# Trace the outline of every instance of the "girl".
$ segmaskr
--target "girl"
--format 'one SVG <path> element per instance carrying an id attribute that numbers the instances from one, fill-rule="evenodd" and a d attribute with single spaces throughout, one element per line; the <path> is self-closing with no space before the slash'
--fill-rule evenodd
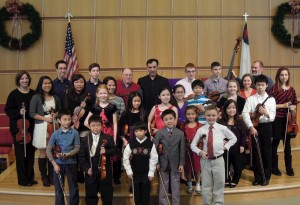
<path id="1" fill-rule="evenodd" d="M 49 123 L 52 123 L 52 117 L 56 118 L 58 110 L 61 110 L 60 102 L 59 98 L 55 95 L 53 95 L 53 87 L 51 78 L 47 76 L 41 76 L 38 83 L 36 90 L 36 94 L 32 97 L 30 104 L 30 116 L 35 119 L 35 126 L 33 136 L 33 143 L 32 141 L 33 146 L 39 149 L 39 157 L 38 161 L 39 165 L 39 169 L 41 173 L 41 177 L 43 184 L 43 186 L 48 187 L 50 186 L 50 183 L 53 184 L 53 166 L 47 159 L 46 153 L 47 139 L 50 138 L 49 133 L 47 131 L 47 127 Z M 47 162 L 48 164 L 48 177 L 47 174 Z M 53 108 L 55 110 L 52 112 Z"/>
<path id="2" fill-rule="evenodd" d="M 241 97 L 243 97 L 246 101 L 247 99 L 247 98 L 255 94 L 256 94 L 256 89 L 252 88 L 253 84 L 253 79 L 251 75 L 252 74 L 244 74 L 242 78 L 242 81 L 243 85 L 241 91 L 240 89 L 240 93 Z"/>
<path id="3" fill-rule="evenodd" d="M 192 176 L 195 177 L 196 182 L 196 191 L 199 195 L 201 192 L 200 183 L 199 179 L 200 175 L 200 157 L 195 153 L 191 151 L 190 147 L 190 143 L 192 142 L 195 135 L 197 131 L 201 126 L 202 128 L 202 124 L 198 122 L 198 110 L 197 106 L 193 105 L 191 105 L 186 108 L 185 113 L 186 122 L 181 126 L 181 130 L 184 132 L 186 143 L 185 172 L 187 180 L 188 190 L 187 188 L 187 193 L 190 194 L 192 193 Z"/>
<path id="4" fill-rule="evenodd" d="M 244 121 L 239 119 L 239 114 L 237 110 L 237 103 L 232 99 L 228 99 L 230 100 L 226 101 L 223 107 L 222 118 L 219 123 L 226 126 L 236 135 L 237 141 L 229 150 L 224 152 L 225 167 L 225 187 L 235 188 L 238 183 L 241 176 L 243 167 L 242 162 L 242 154 L 245 150 L 246 138 L 247 129 Z M 232 178 L 229 174 L 229 168 L 232 163 L 232 165 L 234 170 L 234 174 Z"/>
<path id="5" fill-rule="evenodd" d="M 277 103 L 276 108 L 276 115 L 275 119 L 273 123 L 273 130 L 274 134 L 272 144 L 272 174 L 279 176 L 282 174 L 278 168 L 278 159 L 277 150 L 281 139 L 283 140 L 284 146 L 284 156 L 286 172 L 288 176 L 294 176 L 294 172 L 292 166 L 291 144 L 290 143 L 291 138 L 286 133 L 286 126 L 288 109 L 295 111 L 297 103 L 298 103 L 295 90 L 290 84 L 290 73 L 288 68 L 284 67 L 280 67 L 277 71 L 275 79 L 275 84 L 270 90 L 270 94 L 273 95 Z"/>
<path id="6" fill-rule="evenodd" d="M 121 117 L 119 121 L 120 134 L 122 137 L 122 139 L 125 147 L 134 137 L 133 128 L 134 123 L 142 121 L 145 122 L 145 112 L 142 106 L 142 97 L 140 93 L 136 91 L 130 93 L 128 99 L 128 103 L 126 111 L 122 113 Z M 127 126 L 128 129 L 126 134 L 124 128 L 126 126 Z"/>
<path id="7" fill-rule="evenodd" d="M 168 87 L 163 87 L 158 93 L 158 97 L 160 102 L 152 108 L 148 117 L 148 127 L 149 133 L 151 133 L 152 138 L 158 130 L 163 128 L 164 127 L 165 127 L 164 123 L 161 117 L 162 112 L 167 109 L 173 109 L 176 115 L 175 121 L 175 125 L 177 124 L 178 112 L 177 108 L 174 106 L 176 103 L 175 99 L 171 97 L 171 92 Z M 152 120 L 153 122 L 153 118 L 155 123 L 155 128 L 150 128 L 153 127 Z"/>
<path id="8" fill-rule="evenodd" d="M 177 85 L 175 85 L 173 89 L 173 95 L 174 95 L 177 102 L 178 116 L 178 127 L 179 127 L 184 123 L 185 115 L 185 110 L 187 106 L 187 101 L 184 100 L 185 93 L 185 89 L 183 85 L 179 84 Z"/>
<path id="9" fill-rule="evenodd" d="M 237 104 L 238 113 L 242 113 L 245 103 L 245 99 L 240 96 L 240 90 L 238 82 L 235 80 L 231 80 L 227 82 L 226 94 L 222 97 L 221 98 L 217 104 L 217 107 L 221 109 L 226 101 L 230 99 L 234 99 L 233 100 L 238 103 Z"/>
<path id="10" fill-rule="evenodd" d="M 34 155 L 35 149 L 32 145 L 32 139 L 26 145 L 26 158 L 25 156 L 24 143 L 16 141 L 16 136 L 19 130 L 18 129 L 17 122 L 22 119 L 22 115 L 25 114 L 25 118 L 29 121 L 29 132 L 31 137 L 33 136 L 34 120 L 29 116 L 29 112 L 25 112 L 28 110 L 31 99 L 36 92 L 30 88 L 31 80 L 30 74 L 26 71 L 22 70 L 17 73 L 15 79 L 15 83 L 17 88 L 10 92 L 6 102 L 5 111 L 7 115 L 10 119 L 10 131 L 13 137 L 14 143 L 14 148 L 16 160 L 17 175 L 18 179 L 18 184 L 22 186 L 30 186 L 38 183 L 34 179 Z M 24 102 L 25 109 L 22 109 L 22 105 Z"/>

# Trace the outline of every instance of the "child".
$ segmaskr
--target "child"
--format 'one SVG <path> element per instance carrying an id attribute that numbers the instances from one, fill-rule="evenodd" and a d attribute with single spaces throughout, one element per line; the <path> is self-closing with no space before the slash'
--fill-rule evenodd
<path id="1" fill-rule="evenodd" d="M 273 124 L 273 129 L 274 133 L 272 143 L 272 174 L 279 176 L 282 175 L 278 167 L 278 158 L 277 151 L 280 141 L 283 140 L 284 148 L 284 157 L 286 172 L 287 176 L 294 176 L 294 172 L 292 166 L 291 143 L 291 136 L 287 133 L 286 128 L 288 108 L 290 113 L 294 112 L 296 108 L 297 103 L 298 103 L 295 89 L 290 85 L 290 78 L 291 76 L 288 68 L 284 67 L 280 67 L 277 71 L 275 79 L 275 84 L 270 90 L 270 94 L 272 94 L 276 100 L 277 105 L 276 106 L 276 117 Z"/>
<path id="2" fill-rule="evenodd" d="M 176 118 L 176 114 L 174 110 L 167 109 L 162 112 L 162 117 L 165 127 L 157 131 L 154 142 L 159 151 L 157 152 L 160 154 L 159 159 L 159 182 L 159 203 L 163 205 L 168 205 L 167 193 L 169 188 L 169 184 L 171 184 L 172 190 L 172 204 L 180 205 L 180 173 L 183 171 L 185 163 L 185 140 L 183 132 L 175 127 Z"/>
<path id="3" fill-rule="evenodd" d="M 101 132 L 101 130 L 103 123 L 101 117 L 98 115 L 91 115 L 88 121 L 90 131 L 87 136 L 82 139 L 81 144 L 79 156 L 80 166 L 84 170 L 85 174 L 85 184 L 86 196 L 85 198 L 86 204 L 93 205 L 97 205 L 99 200 L 97 195 L 100 191 L 103 205 L 112 205 L 113 195 L 111 162 L 110 158 L 116 154 L 116 147 L 113 138 L 105 133 Z M 106 171 L 106 176 L 104 176 L 103 169 L 99 170 L 99 167 L 104 166 L 103 163 L 101 165 L 102 160 L 104 160 Z M 104 158 L 101 156 L 105 156 Z"/>
<path id="4" fill-rule="evenodd" d="M 218 117 L 218 110 L 215 106 L 211 105 L 206 107 L 205 112 L 205 117 L 207 124 L 200 128 L 197 132 L 191 144 L 191 150 L 201 157 L 201 161 L 202 173 L 201 172 L 202 190 L 203 204 L 224 204 L 224 188 L 225 178 L 224 161 L 223 157 L 224 149 L 229 150 L 230 147 L 235 144 L 236 138 L 234 134 L 226 127 L 217 123 L 216 121 Z M 202 141 L 203 143 L 203 148 L 201 151 L 196 144 Z M 224 144 L 224 141 L 227 137 L 228 141 Z"/>
<path id="5" fill-rule="evenodd" d="M 140 122 L 141 121 L 145 122 L 145 112 L 142 106 L 142 97 L 140 93 L 136 91 L 129 93 L 128 101 L 128 105 L 126 111 L 122 113 L 121 117 L 118 124 L 119 124 L 119 128 L 121 137 L 123 141 L 124 146 L 127 146 L 128 143 L 133 140 L 135 136 L 134 135 L 133 126 L 136 122 Z M 127 128 L 127 130 L 124 129 Z"/>
<path id="6" fill-rule="evenodd" d="M 204 83 L 200 80 L 196 80 L 192 82 L 192 88 L 195 95 L 194 95 L 193 99 L 188 100 L 188 105 L 193 105 L 197 106 L 198 110 L 198 119 L 199 123 L 204 124 L 206 124 L 206 121 L 204 117 L 204 112 L 206 105 L 207 107 L 206 103 L 208 103 L 209 99 L 205 96 L 203 92 L 204 88 Z"/>
<path id="7" fill-rule="evenodd" d="M 191 105 L 186 108 L 185 113 L 186 122 L 181 126 L 181 130 L 184 132 L 186 143 L 186 147 L 185 168 L 185 172 L 187 180 L 188 190 L 187 188 L 187 193 L 190 194 L 192 193 L 192 176 L 194 176 L 197 183 L 196 184 L 196 191 L 199 195 L 201 193 L 200 180 L 199 182 L 200 172 L 200 160 L 199 156 L 190 150 L 190 144 L 192 141 L 197 131 L 202 125 L 202 124 L 198 122 L 197 110 L 198 110 L 196 106 L 192 105 Z"/>
<path id="8" fill-rule="evenodd" d="M 238 183 L 241 176 L 243 167 L 242 160 L 242 154 L 245 149 L 247 130 L 245 123 L 239 118 L 239 114 L 237 110 L 237 103 L 232 99 L 228 99 L 224 104 L 223 108 L 222 117 L 219 123 L 223 125 L 228 127 L 235 135 L 237 139 L 237 141 L 229 150 L 224 152 L 224 159 L 226 164 L 225 175 L 226 180 L 225 181 L 225 187 L 235 188 Z M 228 172 L 232 163 L 234 174 L 232 179 Z"/>
<path id="9" fill-rule="evenodd" d="M 152 181 L 158 160 L 158 155 L 155 146 L 151 140 L 146 137 L 147 129 L 147 124 L 144 122 L 138 122 L 134 124 L 133 128 L 136 138 L 129 142 L 124 151 L 123 157 L 123 161 L 124 167 L 129 178 L 133 179 L 134 189 L 133 187 L 134 193 L 134 200 L 136 205 L 150 205 L 150 181 Z"/>
<path id="10" fill-rule="evenodd" d="M 71 115 L 70 111 L 66 110 L 59 111 L 57 119 L 61 126 L 58 130 L 53 133 L 48 144 L 46 152 L 47 152 L 47 157 L 54 167 L 53 178 L 55 189 L 55 205 L 65 204 L 64 197 L 65 197 L 62 189 L 64 186 L 64 181 L 65 175 L 67 176 L 69 188 L 69 204 L 79 204 L 79 195 L 77 181 L 77 161 L 75 156 L 78 152 L 80 148 L 80 139 L 78 131 L 70 127 L 71 123 Z M 55 159 L 54 160 L 52 150 L 54 150 Z M 56 152 L 56 150 L 60 150 Z"/>
<path id="11" fill-rule="evenodd" d="M 179 84 L 177 85 L 175 85 L 173 89 L 173 95 L 174 95 L 177 102 L 178 116 L 178 127 L 179 127 L 184 123 L 185 117 L 185 110 L 187 106 L 187 101 L 184 100 L 185 93 L 185 89 L 183 85 Z"/>
<path id="12" fill-rule="evenodd" d="M 156 105 L 152 107 L 151 111 L 148 117 L 148 128 L 149 132 L 151 135 L 153 137 L 157 131 L 157 130 L 161 129 L 165 126 L 161 116 L 163 111 L 167 109 L 170 109 L 174 111 L 176 116 L 178 115 L 178 111 L 176 107 L 174 105 L 176 104 L 176 100 L 174 98 L 171 94 L 171 92 L 168 87 L 163 87 L 165 88 L 160 89 L 158 96 L 159 100 L 160 100 L 159 104 Z M 153 121 L 153 118 L 155 123 L 155 128 L 151 128 L 151 125 Z M 177 123 L 177 117 L 175 117 L 175 126 Z"/>
<path id="13" fill-rule="evenodd" d="M 255 82 L 257 93 L 254 95 L 249 97 L 246 102 L 242 113 L 243 119 L 251 135 L 255 137 L 256 140 L 252 140 L 253 160 L 254 180 L 252 184 L 255 186 L 260 185 L 264 186 L 268 185 L 271 177 L 272 157 L 272 151 L 271 138 L 273 137 L 272 132 L 272 126 L 271 122 L 273 122 L 275 118 L 276 112 L 276 103 L 274 98 L 270 98 L 270 96 L 266 93 L 266 89 L 268 85 L 268 78 L 264 75 L 260 75 L 256 77 Z M 260 115 L 258 124 L 255 128 L 250 118 L 250 114 L 256 111 L 257 104 L 264 102 L 264 105 L 259 107 L 257 111 Z M 260 160 L 259 152 L 261 153 L 262 163 L 261 165 Z"/>

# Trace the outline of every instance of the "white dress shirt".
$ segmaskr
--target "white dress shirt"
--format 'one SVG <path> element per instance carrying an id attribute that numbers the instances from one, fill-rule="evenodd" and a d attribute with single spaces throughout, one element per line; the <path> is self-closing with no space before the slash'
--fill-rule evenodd
<path id="1" fill-rule="evenodd" d="M 215 123 L 211 126 L 213 126 L 213 149 L 214 157 L 218 157 L 224 153 L 224 149 L 229 150 L 229 148 L 235 144 L 237 140 L 236 137 L 233 132 L 228 129 L 227 127 L 217 123 Z M 192 142 L 190 146 L 193 152 L 200 156 L 200 152 L 201 150 L 197 146 L 201 138 L 203 139 L 203 149 L 207 154 L 207 150 L 208 134 L 210 125 L 208 124 L 205 125 L 198 129 Z M 228 142 L 224 144 L 224 139 L 228 139 Z"/>
<path id="2" fill-rule="evenodd" d="M 247 99 L 242 113 L 243 119 L 248 129 L 249 128 L 253 126 L 252 122 L 250 118 L 250 114 L 249 113 L 255 112 L 256 107 L 258 103 L 263 103 L 263 102 L 268 96 L 269 95 L 265 92 L 263 96 L 260 96 L 257 92 L 255 95 L 251 96 L 248 98 Z M 276 114 L 276 102 L 274 98 L 272 97 L 268 99 L 264 104 L 265 109 L 268 111 L 269 115 L 269 117 L 267 117 L 263 115 L 259 118 L 259 123 L 264 123 L 273 122 L 275 118 Z"/>
<path id="3" fill-rule="evenodd" d="M 186 77 L 187 78 L 184 78 L 178 81 L 175 85 L 179 85 L 178 84 L 182 85 L 185 89 L 185 93 L 184 97 L 186 98 L 190 95 L 195 93 L 193 91 L 192 89 L 192 85 L 191 87 L 192 82 L 196 79 L 191 80 L 193 81 L 188 81 L 190 80 Z"/>
<path id="4" fill-rule="evenodd" d="M 149 169 L 148 176 L 150 177 L 154 177 L 154 174 L 158 160 L 158 155 L 154 143 L 153 145 L 150 154 L 149 165 Z M 123 155 L 123 165 L 126 171 L 127 175 L 129 175 L 133 174 L 133 173 L 130 162 L 130 156 L 132 152 L 132 151 L 129 144 L 128 144 L 125 149 Z M 144 142 L 147 138 L 146 137 L 142 140 L 139 140 L 137 137 L 136 139 L 140 144 Z"/>

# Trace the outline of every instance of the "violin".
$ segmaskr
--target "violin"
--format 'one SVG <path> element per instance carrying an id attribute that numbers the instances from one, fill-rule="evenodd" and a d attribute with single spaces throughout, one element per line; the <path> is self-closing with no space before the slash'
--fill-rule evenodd
<path id="1" fill-rule="evenodd" d="M 225 78 L 227 81 L 232 80 L 236 79 L 235 78 L 233 74 L 233 66 L 235 58 L 235 56 L 238 51 L 241 44 L 241 38 L 240 36 L 235 40 L 237 41 L 234 47 L 233 52 L 233 53 L 231 61 L 227 75 Z"/>
<path id="2" fill-rule="evenodd" d="M 217 102 L 221 95 L 227 92 L 225 91 L 221 92 L 217 91 L 213 91 L 206 94 L 206 96 L 211 100 L 215 102 Z"/>
<path id="3" fill-rule="evenodd" d="M 130 135 L 129 131 L 129 127 L 128 124 L 125 124 L 124 127 L 124 136 L 129 136 Z"/>
<path id="4" fill-rule="evenodd" d="M 107 159 L 105 154 L 100 154 L 98 166 L 98 170 L 100 175 L 100 179 L 102 179 L 102 180 L 106 178 L 106 159 Z M 102 147 L 103 147 L 107 144 L 107 140 L 105 138 L 102 142 L 101 148 Z"/>
<path id="5" fill-rule="evenodd" d="M 16 141 L 21 144 L 24 144 L 24 155 L 26 158 L 26 144 L 30 142 L 31 140 L 31 136 L 28 130 L 29 130 L 29 122 L 26 118 L 25 120 L 25 104 L 26 103 L 22 102 L 22 108 L 24 111 L 22 115 L 22 119 L 20 119 L 17 121 L 18 133 L 16 135 Z"/>
<path id="6" fill-rule="evenodd" d="M 60 146 L 55 144 L 54 146 L 53 144 L 52 153 L 53 158 L 59 158 L 59 154 L 63 153 L 62 152 L 62 150 Z"/>
<path id="7" fill-rule="evenodd" d="M 154 118 L 150 125 L 150 134 L 151 136 L 155 136 L 156 132 L 155 130 L 156 128 L 156 124 Z"/>
<path id="8" fill-rule="evenodd" d="M 250 118 L 254 127 L 257 127 L 259 123 L 259 119 L 262 115 L 259 111 L 260 107 L 263 107 L 265 103 L 269 98 L 273 97 L 274 96 L 270 95 L 261 103 L 258 103 L 256 107 L 254 112 L 250 113 L 248 114 L 250 114 Z"/>
<path id="9" fill-rule="evenodd" d="M 286 135 L 291 138 L 295 138 L 296 137 L 299 130 L 298 127 L 296 120 L 296 111 L 294 110 L 289 110 L 287 114 L 288 115 L 287 120 L 288 120 L 287 125 L 287 131 Z"/>
<path id="10" fill-rule="evenodd" d="M 163 148 L 163 144 L 160 142 L 157 147 L 157 151 L 158 155 L 162 155 L 164 152 Z"/>
<path id="11" fill-rule="evenodd" d="M 85 113 L 85 109 L 81 106 L 77 106 L 74 110 L 72 118 L 72 121 L 74 125 L 74 128 L 77 129 L 79 128 L 80 123 L 79 121 L 81 118 Z M 89 92 L 82 102 L 86 102 L 86 100 L 90 99 L 91 95 L 90 97 L 90 93 Z"/>
<path id="12" fill-rule="evenodd" d="M 59 126 L 55 119 L 54 115 L 55 109 L 53 108 L 51 108 L 50 111 L 52 119 L 52 122 L 50 123 L 48 123 L 47 127 L 47 131 L 48 135 L 47 138 L 47 142 L 48 142 L 50 138 L 54 131 L 55 132 L 59 127 Z"/>
<path id="13" fill-rule="evenodd" d="M 202 134 L 197 145 L 197 147 L 201 150 L 203 150 L 203 142 L 206 137 L 206 134 Z"/>

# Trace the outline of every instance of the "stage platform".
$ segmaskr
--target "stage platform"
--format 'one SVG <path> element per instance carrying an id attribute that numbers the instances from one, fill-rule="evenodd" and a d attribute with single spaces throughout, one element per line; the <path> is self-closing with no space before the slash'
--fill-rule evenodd
<path id="1" fill-rule="evenodd" d="M 252 186 L 253 174 L 251 170 L 244 169 L 240 182 L 236 188 L 225 188 L 225 205 L 233 205 L 245 203 L 260 205 L 264 200 L 268 199 L 272 200 L 277 199 L 281 199 L 292 197 L 300 198 L 300 139 L 298 135 L 298 138 L 292 140 L 293 166 L 295 173 L 294 177 L 287 176 L 285 171 L 283 157 L 283 150 L 282 145 L 279 149 L 279 167 L 282 173 L 282 177 L 272 175 L 269 186 Z M 36 180 L 40 183 L 31 187 L 23 187 L 18 185 L 17 182 L 15 164 L 13 164 L 0 175 L 0 205 L 46 205 L 54 205 L 54 187 L 43 187 L 38 169 L 37 163 L 35 163 Z M 133 204 L 132 200 L 132 196 L 128 191 L 130 184 L 130 182 L 123 172 L 120 185 L 114 185 L 114 205 L 126 205 Z M 190 201 L 191 195 L 186 194 L 186 186 L 181 183 L 181 204 L 202 205 L 202 200 L 201 195 L 196 194 L 191 202 Z M 157 179 L 154 179 L 152 184 L 151 205 L 158 205 L 157 188 Z M 80 196 L 80 204 L 85 205 L 84 198 L 84 184 L 79 184 Z M 286 205 L 294 204 L 286 200 Z"/>

